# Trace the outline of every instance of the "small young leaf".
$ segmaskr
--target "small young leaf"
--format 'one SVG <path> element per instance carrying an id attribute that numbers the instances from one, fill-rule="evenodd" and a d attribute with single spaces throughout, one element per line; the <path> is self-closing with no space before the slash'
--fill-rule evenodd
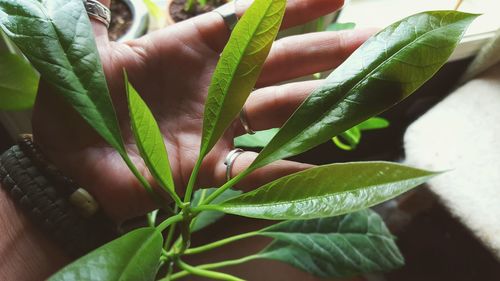
<path id="1" fill-rule="evenodd" d="M 218 210 L 232 214 L 248 217 L 275 220 L 305 219 L 327 217 L 344 214 L 372 206 L 393 198 L 423 183 L 438 173 L 421 170 L 393 163 L 383 162 L 359 162 L 355 163 L 332 164 L 313 168 L 278 179 L 259 188 L 219 204 L 208 205 L 200 208 Z"/>
<path id="2" fill-rule="evenodd" d="M 200 157 L 204 157 L 216 143 L 240 111 L 253 88 L 261 72 L 263 64 L 278 33 L 286 7 L 286 0 L 255 0 L 236 26 L 223 52 L 213 75 L 205 108 L 203 127 L 203 133 Z"/>
<path id="3" fill-rule="evenodd" d="M 141 156 L 144 160 L 149 170 L 158 183 L 170 194 L 174 197 L 178 197 L 175 192 L 175 188 L 167 152 L 164 142 L 163 136 L 157 123 L 152 113 L 147 105 L 134 88 L 128 81 L 127 75 L 125 75 L 125 79 L 132 129 L 133 134 L 140 152 Z"/>
<path id="4" fill-rule="evenodd" d="M 198 231 L 214 223 L 223 217 L 225 213 L 218 211 L 202 211 L 198 216 L 194 218 L 194 222 L 190 231 L 194 232 Z M 209 188 L 207 189 L 199 189 L 194 193 L 193 197 L 192 206 L 198 206 L 204 199 L 217 190 L 217 188 Z M 237 190 L 228 189 L 213 201 L 216 204 L 221 203 L 229 199 L 237 196 L 241 194 L 241 191 Z"/>
<path id="5" fill-rule="evenodd" d="M 58 0 L 44 1 L 22 0 L 0 0 L 0 27 L 5 33 L 17 46 L 29 60 L 35 68 L 54 89 L 56 93 L 62 95 L 89 124 L 111 145 L 122 155 L 126 154 L 117 119 L 111 100 L 93 33 L 88 16 L 81 0 Z"/>
<path id="6" fill-rule="evenodd" d="M 398 268 L 404 264 L 404 260 L 391 234 L 378 214 L 368 209 L 342 216 L 311 220 L 288 221 L 275 225 L 263 230 L 261 234 L 275 239 L 271 245 L 258 254 L 259 258 L 278 260 L 289 264 L 322 278 L 343 278 L 361 274 L 388 271 Z"/>
<path id="7" fill-rule="evenodd" d="M 262 151 L 246 173 L 278 160 L 299 154 L 312 148 L 351 128 L 367 119 L 380 113 L 398 103 L 412 93 L 436 73 L 439 68 L 445 63 L 459 42 L 468 26 L 477 15 L 451 11 L 434 11 L 413 15 L 388 27 L 367 41 L 327 78 L 324 84 L 313 92 L 286 123 L 271 142 Z"/>
<path id="8" fill-rule="evenodd" d="M 2 53 L 0 56 L 0 110 L 19 110 L 28 109 L 33 106 L 36 96 L 39 78 L 37 74 L 28 62 L 27 62 L 21 57 L 17 55 L 6 53 Z"/>
<path id="9" fill-rule="evenodd" d="M 354 150 L 358 145 L 361 141 L 362 131 L 381 129 L 388 127 L 390 123 L 386 119 L 378 117 L 373 117 L 369 119 L 340 134 L 332 139 L 335 145 L 341 149 L 348 151 Z"/>
<path id="10" fill-rule="evenodd" d="M 252 135 L 248 134 L 240 136 L 236 138 L 235 137 L 234 143 L 235 147 L 236 147 L 259 148 L 264 147 L 269 143 L 272 138 L 276 135 L 279 130 L 279 129 L 275 128 L 267 130 L 261 131 L 254 132 L 256 133 Z"/>
<path id="11" fill-rule="evenodd" d="M 374 130 L 386 128 L 390 125 L 389 121 L 383 118 L 379 117 L 373 117 L 357 125 L 358 128 L 363 131 L 372 130 Z"/>
<path id="12" fill-rule="evenodd" d="M 64 268 L 47 280 L 52 281 L 94 280 L 118 281 L 145 281 L 154 280 L 159 267 L 159 260 L 162 249 L 162 243 L 163 239 L 160 232 L 153 228 L 141 228 L 128 233 L 121 237 L 99 248 L 75 261 Z"/>
<path id="13" fill-rule="evenodd" d="M 354 29 L 356 26 L 356 24 L 352 22 L 347 22 L 349 23 L 333 23 L 329 25 L 326 29 L 326 31 L 334 31 L 349 30 Z"/>

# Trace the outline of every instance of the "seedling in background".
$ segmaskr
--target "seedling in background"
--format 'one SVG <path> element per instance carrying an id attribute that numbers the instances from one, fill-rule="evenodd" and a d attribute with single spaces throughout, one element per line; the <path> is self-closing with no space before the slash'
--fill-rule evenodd
<path id="1" fill-rule="evenodd" d="M 285 10 L 286 0 L 256 0 L 242 18 L 231 35 L 213 75 L 206 103 L 199 157 L 186 188 L 184 201 L 177 195 L 181 187 L 173 185 L 168 158 L 165 152 L 161 132 L 146 104 L 130 84 L 126 82 L 132 127 L 141 155 L 158 184 L 171 196 L 176 205 L 175 214 L 157 223 L 150 217 L 153 227 L 136 229 L 80 258 L 52 276 L 49 280 L 87 280 L 90 272 L 93 280 L 156 280 L 160 266 L 168 273 L 162 280 L 176 280 L 189 275 L 222 280 L 243 280 L 237 277 L 213 270 L 257 259 L 278 260 L 320 277 L 336 278 L 395 269 L 403 264 L 403 259 L 391 235 L 378 215 L 366 208 L 393 198 L 421 184 L 438 174 L 393 163 L 381 162 L 366 162 L 323 165 L 283 177 L 247 193 L 231 190 L 252 171 L 276 161 L 302 153 L 379 114 L 407 97 L 431 77 L 447 60 L 462 37 L 466 28 L 476 16 L 453 11 L 436 11 L 417 14 L 387 27 L 365 43 L 328 77 L 322 85 L 312 93 L 264 148 L 249 168 L 219 187 L 208 189 L 195 189 L 198 172 L 204 158 L 237 116 L 260 75 L 262 66 L 277 35 Z M 42 2 L 27 0 L 0 0 L 0 26 L 22 51 L 48 83 L 118 152 L 147 191 L 164 207 L 167 202 L 157 195 L 128 157 L 111 101 L 88 17 L 66 17 L 76 12 L 85 13 L 81 0 L 51 0 Z M 190 247 L 190 235 L 217 220 L 225 213 L 252 218 L 283 221 L 270 227 L 230 237 L 197 247 Z M 190 265 L 185 262 L 185 257 L 210 251 L 228 243 L 234 243 L 252 236 L 265 236 L 274 239 L 265 249 L 256 249 L 253 255 L 201 265 Z M 79 33 L 75 34 L 65 26 L 79 26 Z M 174 236 L 177 225 L 181 233 L 178 237 Z M 46 40 L 39 40 L 40 34 L 44 34 Z"/>

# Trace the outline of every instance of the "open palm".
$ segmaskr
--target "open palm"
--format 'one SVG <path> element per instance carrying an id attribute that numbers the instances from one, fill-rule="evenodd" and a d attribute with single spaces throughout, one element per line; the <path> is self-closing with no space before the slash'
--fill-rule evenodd
<path id="1" fill-rule="evenodd" d="M 97 43 L 128 151 L 141 172 L 153 183 L 152 179 L 138 154 L 129 126 L 129 120 L 123 78 L 123 69 L 127 70 L 131 82 L 146 101 L 155 115 L 162 130 L 169 155 L 177 191 L 182 194 L 199 153 L 204 107 L 209 84 L 220 54 L 229 37 L 229 32 L 219 14 L 209 13 L 125 43 L 108 42 L 106 28 L 100 23 L 93 23 Z M 91 192 L 97 199 L 108 215 L 118 221 L 143 214 L 155 206 L 117 153 L 108 145 L 62 100 L 42 84 L 35 107 L 33 122 L 35 140 L 46 154 L 62 171 Z M 253 130 L 262 130 L 281 126 L 310 92 L 317 86 L 320 81 L 299 82 L 277 86 L 272 85 L 294 78 L 333 68 L 339 64 L 370 35 L 370 30 L 338 33 L 328 32 L 307 34 L 279 40 L 273 47 L 258 83 L 259 89 L 252 94 L 246 104 L 249 122 Z M 203 162 L 197 186 L 208 187 L 219 185 L 225 181 L 224 159 L 233 146 L 234 137 L 245 133 L 239 121 L 236 121 Z M 289 0 L 283 28 L 301 24 L 338 9 L 342 4 L 342 0 Z M 281 161 L 256 171 L 241 183 L 241 187 L 251 188 L 287 174 L 307 168 L 309 165 L 286 161 Z M 238 157 L 232 171 L 233 175 L 239 173 L 252 162 L 257 154 L 248 152 Z"/>

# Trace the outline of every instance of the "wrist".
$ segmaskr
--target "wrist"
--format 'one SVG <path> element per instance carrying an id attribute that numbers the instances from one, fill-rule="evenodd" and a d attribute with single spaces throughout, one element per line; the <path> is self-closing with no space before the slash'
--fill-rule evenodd
<path id="1" fill-rule="evenodd" d="M 18 209 L 4 189 L 0 187 L 0 280 L 43 280 L 70 261 L 57 246 L 46 238 L 44 234 L 25 217 L 22 210 Z"/>

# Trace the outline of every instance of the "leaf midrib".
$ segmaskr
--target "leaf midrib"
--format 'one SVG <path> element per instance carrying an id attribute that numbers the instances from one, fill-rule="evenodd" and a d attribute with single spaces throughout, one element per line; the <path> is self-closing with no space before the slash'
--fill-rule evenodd
<path id="1" fill-rule="evenodd" d="M 233 81 L 237 71 L 249 46 L 252 39 L 257 31 L 260 27 L 267 16 L 267 14 L 269 10 L 274 3 L 273 1 L 270 1 L 270 3 L 267 7 L 263 17 L 259 20 L 259 22 L 257 26 L 252 32 L 250 38 L 246 43 L 242 53 L 243 55 L 239 57 L 237 65 L 237 67 L 233 68 L 232 72 L 230 75 L 230 81 Z M 207 146 L 212 140 L 213 135 L 214 133 L 214 129 L 218 126 L 214 125 L 208 138 L 209 142 L 204 146 Z M 232 83 L 227 83 L 227 85 L 224 90 L 223 93 L 224 93 L 224 97 L 227 96 L 228 91 Z M 223 110 L 222 110 L 218 110 L 217 115 L 215 120 L 219 120 Z M 221 109 L 224 107 L 222 106 L 221 105 Z M 224 104 L 224 100 L 222 103 Z"/>
<path id="2" fill-rule="evenodd" d="M 401 52 L 418 41 L 423 37 L 429 34 L 441 29 L 446 26 L 439 26 L 441 27 L 426 32 L 419 36 L 402 48 L 400 49 L 389 57 L 383 62 L 371 71 L 347 91 L 345 95 L 341 96 L 330 108 L 331 108 L 335 105 L 337 105 L 340 101 L 344 99 L 355 89 L 363 82 L 370 77 L 373 73 L 377 71 L 383 66 L 395 57 Z M 302 135 L 302 133 L 312 126 L 307 126 L 295 134 L 291 139 L 280 146 L 281 147 L 285 146 L 290 143 L 293 142 Z M 317 121 L 324 119 L 324 115 L 325 116 L 330 113 L 330 109 L 323 114 L 310 123 L 316 124 L 320 122 Z M 272 151 L 269 155 L 262 159 L 265 159 L 274 154 Z M 455 23 L 449 24 L 451 25 L 457 24 Z"/>
<path id="3" fill-rule="evenodd" d="M 303 202 L 313 200 L 320 198 L 324 198 L 333 197 L 353 192 L 357 190 L 349 190 L 351 191 L 336 192 L 338 193 L 313 196 L 289 201 L 285 202 L 267 203 L 255 204 L 249 204 L 244 208 L 258 208 L 270 206 L 280 206 Z M 424 176 L 416 178 L 408 179 L 402 181 L 398 181 L 398 183 L 404 183 L 412 181 L 417 181 L 422 179 L 431 177 L 433 175 L 427 175 L 429 176 Z M 371 189 L 379 187 L 383 187 L 389 184 L 394 183 L 392 182 L 376 185 L 368 185 L 362 189 Z M 234 209 L 238 208 L 238 205 L 232 204 L 225 205 L 230 209 Z M 217 207 L 219 205 L 208 205 L 206 206 L 213 206 Z M 225 208 L 223 204 L 221 204 L 222 207 Z M 403 188 L 406 189 L 408 188 Z"/>
<path id="4" fill-rule="evenodd" d="M 123 268 L 118 277 L 118 280 L 123 280 L 122 278 L 125 272 L 127 272 L 127 270 L 131 264 L 134 259 L 135 261 L 135 259 L 149 243 L 149 242 L 155 238 L 156 231 L 152 232 L 148 239 L 143 243 L 141 245 L 128 261 L 127 260 L 126 264 Z"/>

